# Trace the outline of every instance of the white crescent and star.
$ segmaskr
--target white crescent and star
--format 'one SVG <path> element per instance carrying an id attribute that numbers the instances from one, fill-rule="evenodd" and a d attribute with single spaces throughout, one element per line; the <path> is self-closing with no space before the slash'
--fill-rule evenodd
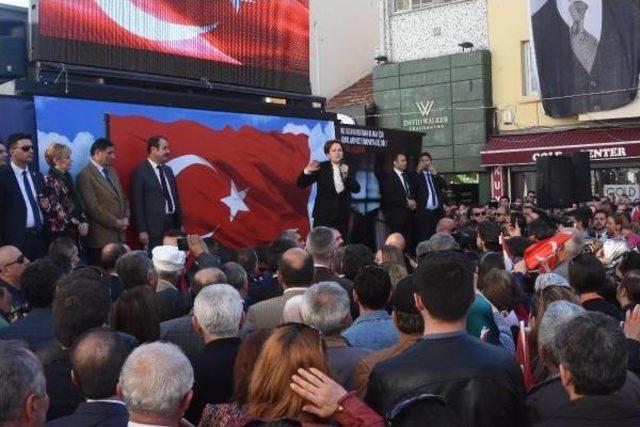
<path id="1" fill-rule="evenodd" d="M 231 178 L 230 194 L 226 197 L 219 200 L 230 209 L 229 221 L 233 222 L 239 212 L 251 212 L 244 200 L 249 190 L 249 186 L 240 192 L 234 182 Z M 215 167 L 210 162 L 203 158 L 195 155 L 184 155 L 171 160 L 167 164 L 172 170 L 176 177 L 189 167 L 193 166 L 200 165 L 212 170 L 216 171 Z"/>
<path id="2" fill-rule="evenodd" d="M 213 31 L 218 27 L 219 23 L 217 22 L 202 26 L 178 24 L 161 19 L 146 11 L 134 4 L 129 0 L 94 0 L 98 7 L 108 16 L 121 27 L 126 30 L 139 37 L 159 42 L 174 42 L 194 39 L 203 34 Z M 253 3 L 255 0 L 230 0 L 235 12 L 239 13 L 242 3 Z"/>

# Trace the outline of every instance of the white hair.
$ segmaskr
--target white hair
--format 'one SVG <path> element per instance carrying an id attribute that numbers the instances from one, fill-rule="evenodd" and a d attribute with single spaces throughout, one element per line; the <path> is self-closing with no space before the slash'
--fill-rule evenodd
<path id="1" fill-rule="evenodd" d="M 302 323 L 301 308 L 303 297 L 302 295 L 295 295 L 286 302 L 283 311 L 283 322 L 286 323 L 293 322 L 298 323 Z"/>
<path id="2" fill-rule="evenodd" d="M 538 329 L 538 342 L 541 347 L 545 349 L 550 358 L 553 363 L 557 364 L 558 350 L 555 341 L 555 337 L 561 326 L 580 314 L 585 312 L 584 308 L 568 301 L 562 300 L 550 303 L 540 321 Z"/>
<path id="3" fill-rule="evenodd" d="M 185 396 L 192 388 L 194 380 L 193 369 L 188 359 L 176 345 L 162 342 L 153 342 L 155 343 L 144 344 L 135 349 L 127 358 L 122 368 L 119 381 L 123 400 L 130 412 L 137 412 L 167 417 L 173 416 Z"/>
<path id="4" fill-rule="evenodd" d="M 339 332 L 347 326 L 350 321 L 350 302 L 348 292 L 338 284 L 334 282 L 320 282 L 308 288 L 303 295 L 301 310 L 301 315 L 303 323 L 318 329 L 325 335 L 330 335 Z"/>
<path id="5" fill-rule="evenodd" d="M 0 425 L 19 420 L 22 408 L 27 398 L 31 395 L 42 396 L 46 395 L 46 381 L 41 363 L 22 341 L 0 341 Z"/>
<path id="6" fill-rule="evenodd" d="M 243 301 L 238 291 L 230 285 L 224 284 L 217 284 L 204 287 L 198 294 L 194 302 L 194 314 L 203 330 L 209 334 L 222 336 L 237 335 L 243 311 Z"/>

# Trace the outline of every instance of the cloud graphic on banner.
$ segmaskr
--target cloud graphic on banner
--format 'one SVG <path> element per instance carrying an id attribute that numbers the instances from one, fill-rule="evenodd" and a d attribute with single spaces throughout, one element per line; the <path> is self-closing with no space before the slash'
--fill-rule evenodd
<path id="1" fill-rule="evenodd" d="M 46 133 L 41 131 L 37 131 L 38 151 L 38 158 L 40 169 L 45 174 L 49 167 L 44 158 L 44 153 L 48 146 L 53 143 L 60 143 L 69 146 L 72 151 L 72 156 L 73 164 L 70 172 L 74 176 L 90 161 L 90 148 L 96 138 L 89 132 L 80 132 L 76 134 L 72 141 L 67 136 L 59 134 L 55 132 Z"/>

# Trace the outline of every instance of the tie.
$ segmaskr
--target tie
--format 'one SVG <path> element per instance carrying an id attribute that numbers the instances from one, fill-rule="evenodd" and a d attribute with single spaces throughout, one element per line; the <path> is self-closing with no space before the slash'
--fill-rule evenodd
<path id="1" fill-rule="evenodd" d="M 573 20 L 573 24 L 570 31 L 571 39 L 571 46 L 574 53 L 581 64 L 588 73 L 591 73 L 598 47 L 598 40 L 591 34 L 584 29 L 584 18 L 588 5 L 582 1 L 578 0 L 573 2 L 569 7 L 569 11 Z"/>
<path id="2" fill-rule="evenodd" d="M 339 194 L 343 192 L 345 188 L 339 168 L 339 165 L 332 165 L 333 169 L 334 185 L 335 185 L 336 193 Z"/>
<path id="3" fill-rule="evenodd" d="M 110 174 L 108 168 L 104 167 L 102 170 L 106 180 L 109 183 L 116 194 L 118 193 L 110 177 Z"/>
<path id="4" fill-rule="evenodd" d="M 174 209 L 173 206 L 166 179 L 163 169 L 161 165 L 158 165 L 157 168 L 159 172 L 162 188 L 163 194 L 167 204 L 169 214 L 170 213 L 172 213 Z"/>
<path id="5" fill-rule="evenodd" d="M 413 199 L 407 175 L 405 172 L 402 172 L 402 178 L 406 196 L 409 199 Z"/>
<path id="6" fill-rule="evenodd" d="M 42 219 L 40 216 L 40 212 L 38 207 L 33 193 L 33 189 L 28 179 L 27 174 L 27 170 L 22 172 L 24 186 L 27 194 L 28 199 L 34 218 L 34 224 L 36 229 L 42 228 Z"/>
<path id="7" fill-rule="evenodd" d="M 425 172 L 425 178 L 427 185 L 429 194 L 428 197 L 431 202 L 431 207 L 436 208 L 437 198 L 431 175 L 430 173 Z"/>

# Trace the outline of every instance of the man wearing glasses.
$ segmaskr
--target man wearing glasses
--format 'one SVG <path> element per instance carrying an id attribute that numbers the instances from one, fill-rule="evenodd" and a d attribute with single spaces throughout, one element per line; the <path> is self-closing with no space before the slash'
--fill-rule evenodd
<path id="1" fill-rule="evenodd" d="M 468 213 L 468 218 L 470 222 L 474 222 L 478 224 L 486 220 L 486 216 L 487 214 L 486 209 L 482 206 L 478 204 L 477 204 L 470 206 Z"/>
<path id="2" fill-rule="evenodd" d="M 33 145 L 31 135 L 19 133 L 9 136 L 7 144 L 10 155 L 10 165 L 0 167 L 0 245 L 14 245 L 29 259 L 37 259 L 45 255 L 47 251 L 47 244 L 44 227 L 45 221 L 42 209 L 44 201 L 44 180 L 42 174 L 36 171 L 30 171 L 28 167 L 34 158 Z"/>
<path id="3" fill-rule="evenodd" d="M 29 261 L 20 251 L 19 249 L 13 246 L 2 246 L 0 249 L 0 286 L 9 292 L 11 301 L 8 316 L 11 321 L 24 316 L 30 309 L 29 305 L 21 289 L 20 279 Z"/>

